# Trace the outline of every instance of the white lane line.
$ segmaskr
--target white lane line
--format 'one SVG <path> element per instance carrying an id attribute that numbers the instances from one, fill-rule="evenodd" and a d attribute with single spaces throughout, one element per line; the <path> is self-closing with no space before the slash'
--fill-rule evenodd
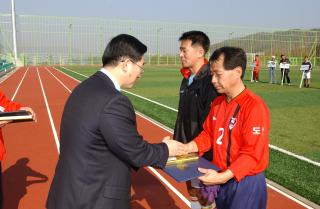
<path id="1" fill-rule="evenodd" d="M 169 182 L 157 171 L 153 168 L 149 166 L 147 168 L 157 176 L 163 183 L 179 197 L 185 204 L 191 208 L 191 204 L 189 200 L 183 195 Z M 68 76 L 69 78 L 70 76 L 59 70 L 57 70 L 63 74 Z M 75 80 L 79 82 L 80 82 L 80 81 L 73 78 Z"/>
<path id="2" fill-rule="evenodd" d="M 191 202 L 183 195 L 169 182 L 156 170 L 153 168 L 149 166 L 147 168 L 157 176 L 162 182 L 178 196 L 185 204 L 191 208 Z"/>
<path id="3" fill-rule="evenodd" d="M 272 149 L 276 150 L 280 152 L 288 155 L 298 159 L 314 165 L 320 167 L 320 162 L 317 162 L 303 156 L 299 155 L 296 154 L 281 148 L 273 145 L 271 144 L 269 144 L 269 147 Z"/>
<path id="4" fill-rule="evenodd" d="M 71 92 L 71 90 L 66 86 L 65 86 L 64 82 L 63 84 L 61 80 L 60 80 L 53 74 L 52 74 L 51 70 L 50 72 L 46 66 L 45 69 L 59 82 L 70 94 Z"/>
<path id="5" fill-rule="evenodd" d="M 79 75 L 83 77 L 87 78 L 89 77 L 85 75 L 72 70 L 61 66 L 61 68 L 62 68 L 66 70 Z"/>
<path id="6" fill-rule="evenodd" d="M 51 67 L 60 73 L 66 76 L 79 83 L 81 83 L 81 81 L 73 77 L 68 74 L 67 74 L 60 70 L 54 67 Z"/>
<path id="7" fill-rule="evenodd" d="M 313 209 L 313 207 L 311 207 L 308 205 L 304 203 L 290 195 L 271 185 L 269 184 L 267 184 L 268 187 L 281 194 L 291 200 L 299 204 L 308 209 Z"/>
<path id="8" fill-rule="evenodd" d="M 13 101 L 22 83 L 29 69 L 29 67 L 28 67 L 23 76 L 19 84 L 18 85 L 17 89 L 16 90 L 11 99 Z"/>
<path id="9" fill-rule="evenodd" d="M 155 101 L 142 96 L 131 92 L 129 92 L 131 91 L 121 90 L 127 93 L 142 99 L 150 102 L 155 104 L 166 108 L 171 110 L 175 112 L 178 112 L 178 110 L 168 106 Z"/>
<path id="10" fill-rule="evenodd" d="M 51 127 L 52 131 L 52 132 L 54 136 L 55 141 L 58 153 L 60 153 L 60 145 L 59 140 L 52 117 L 52 116 L 48 103 L 47 99 L 43 86 L 41 78 L 39 72 L 38 67 L 36 68 L 40 84 L 42 91 L 42 92 L 46 106 L 47 111 Z"/>

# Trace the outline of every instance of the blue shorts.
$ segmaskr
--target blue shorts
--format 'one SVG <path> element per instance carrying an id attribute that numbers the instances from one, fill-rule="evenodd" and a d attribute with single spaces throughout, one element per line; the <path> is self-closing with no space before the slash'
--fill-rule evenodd
<path id="1" fill-rule="evenodd" d="M 267 190 L 265 178 L 264 173 L 262 173 L 252 176 L 247 176 L 237 183 L 233 178 L 226 183 L 220 186 L 220 190 L 216 199 L 215 198 L 217 209 L 265 209 L 267 201 Z"/>

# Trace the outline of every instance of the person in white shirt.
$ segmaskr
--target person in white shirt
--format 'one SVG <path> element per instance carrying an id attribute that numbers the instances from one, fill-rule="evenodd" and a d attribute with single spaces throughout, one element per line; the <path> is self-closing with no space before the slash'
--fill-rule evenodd
<path id="1" fill-rule="evenodd" d="M 268 61 L 269 78 L 269 83 L 274 84 L 276 83 L 276 63 L 275 56 L 272 56 L 270 61 Z"/>

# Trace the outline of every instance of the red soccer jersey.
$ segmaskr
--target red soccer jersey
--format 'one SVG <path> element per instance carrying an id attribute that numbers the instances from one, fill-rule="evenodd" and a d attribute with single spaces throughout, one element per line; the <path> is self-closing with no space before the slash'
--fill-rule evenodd
<path id="1" fill-rule="evenodd" d="M 0 111 L 3 112 L 13 111 L 18 110 L 21 106 L 20 104 L 12 101 L 6 98 L 4 94 L 0 91 Z M 0 129 L 0 160 L 2 160 L 4 156 L 5 150 L 3 138 L 2 133 L 1 127 Z"/>
<path id="2" fill-rule="evenodd" d="M 244 177 L 250 175 L 254 175 L 263 171 L 267 168 L 269 155 L 268 142 L 268 138 L 270 126 L 270 120 L 269 111 L 263 100 L 248 89 L 245 89 L 241 94 L 228 103 L 224 95 L 217 97 L 212 104 L 210 112 L 203 125 L 204 129 L 195 139 L 200 154 L 212 148 L 213 150 L 213 163 L 223 170 L 230 169 L 234 175 L 234 177 L 238 182 Z"/>
<path id="3" fill-rule="evenodd" d="M 258 57 L 255 61 L 255 66 L 254 70 L 257 71 L 259 71 L 260 65 L 260 61 Z"/>

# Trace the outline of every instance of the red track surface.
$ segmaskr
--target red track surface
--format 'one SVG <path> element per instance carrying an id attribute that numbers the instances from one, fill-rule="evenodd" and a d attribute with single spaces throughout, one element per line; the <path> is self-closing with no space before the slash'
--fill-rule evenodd
<path id="1" fill-rule="evenodd" d="M 59 137 L 60 121 L 65 101 L 70 93 L 68 89 L 72 90 L 78 83 L 78 82 L 62 73 L 57 71 L 52 68 L 38 67 L 30 67 L 27 72 L 27 68 L 21 68 L 7 79 L 0 84 L 0 88 L 5 93 L 8 98 L 12 97 L 25 73 L 25 76 L 19 88 L 14 100 L 31 107 L 36 111 L 38 120 L 36 123 L 31 123 L 11 124 L 3 128 L 7 153 L 3 162 L 4 209 L 41 209 L 45 208 L 45 203 L 59 153 L 56 144 L 54 136 L 53 126 Z M 138 209 L 144 208 L 161 209 L 189 208 L 189 206 L 148 168 L 143 168 L 137 172 L 133 172 L 132 201 L 132 209 Z M 171 133 L 145 119 L 137 115 L 138 127 L 140 133 L 150 142 L 158 142 L 165 136 Z M 286 208 L 295 209 L 304 208 L 304 207 L 282 195 L 268 188 L 268 209 L 281 209 Z M 161 171 L 157 170 L 172 186 L 182 194 L 182 198 L 188 198 L 185 185 L 181 183 L 177 183 Z M 51 114 L 53 124 L 51 125 L 46 104 L 45 99 L 47 100 Z M 45 97 L 41 89 L 40 79 L 42 81 Z M 47 181 L 42 180 L 43 175 L 48 177 Z"/>

